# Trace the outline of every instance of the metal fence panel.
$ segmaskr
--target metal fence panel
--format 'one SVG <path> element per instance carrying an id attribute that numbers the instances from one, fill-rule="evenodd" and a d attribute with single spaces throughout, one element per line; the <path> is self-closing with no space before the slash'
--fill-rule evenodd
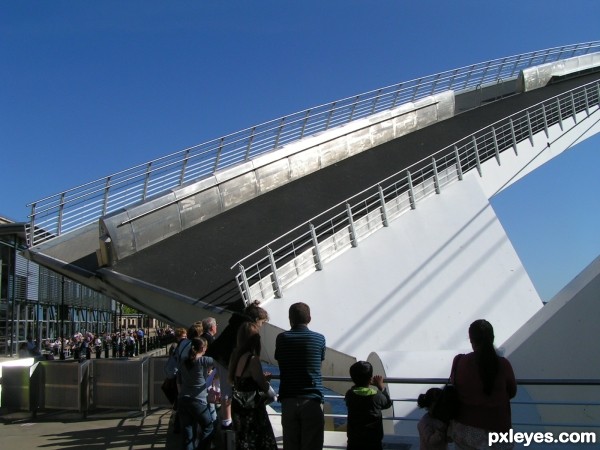
<path id="1" fill-rule="evenodd" d="M 144 405 L 148 404 L 148 376 L 149 358 L 135 359 L 118 358 L 116 359 L 99 359 L 93 360 L 93 404 L 95 408 L 106 408 L 136 410 L 142 410 Z"/>
<path id="2" fill-rule="evenodd" d="M 56 409 L 75 410 L 81 412 L 87 411 L 89 404 L 89 379 L 90 361 L 59 361 L 43 361 L 39 363 L 42 367 L 41 394 L 39 407 L 43 409 Z"/>
<path id="3" fill-rule="evenodd" d="M 4 366 L 2 369 L 2 386 L 1 407 L 13 410 L 25 410 L 27 411 L 32 410 L 35 402 L 35 393 L 37 389 L 37 384 L 33 375 L 37 368 L 38 364 L 30 366 Z"/>
<path id="4" fill-rule="evenodd" d="M 151 408 L 158 407 L 162 407 L 171 408 L 172 406 L 161 389 L 162 384 L 165 378 L 164 370 L 169 356 L 161 356 L 159 357 L 151 357 L 149 363 L 149 405 Z"/>

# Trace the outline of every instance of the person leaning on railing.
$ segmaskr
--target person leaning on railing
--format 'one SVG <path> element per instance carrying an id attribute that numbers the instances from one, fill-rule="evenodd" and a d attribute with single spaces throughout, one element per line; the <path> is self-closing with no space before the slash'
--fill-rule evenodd
<path id="1" fill-rule="evenodd" d="M 517 387 L 514 373 L 510 362 L 505 358 L 498 355 L 494 347 L 494 333 L 492 325 L 484 319 L 473 321 L 469 328 L 469 337 L 474 352 L 464 355 L 458 355 L 454 358 L 451 379 L 457 390 L 460 405 L 457 417 L 450 423 L 449 434 L 458 449 L 488 448 L 488 432 L 508 432 L 511 427 L 511 412 L 510 399 L 516 395 Z M 499 443 L 491 447 L 497 449 L 512 449 L 512 443 Z"/>

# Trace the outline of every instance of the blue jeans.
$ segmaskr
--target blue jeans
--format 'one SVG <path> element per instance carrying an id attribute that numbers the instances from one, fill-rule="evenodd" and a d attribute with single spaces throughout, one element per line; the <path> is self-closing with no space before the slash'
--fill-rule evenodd
<path id="1" fill-rule="evenodd" d="M 209 408 L 207 403 L 201 401 L 190 397 L 183 396 L 178 399 L 178 411 L 182 432 L 182 448 L 185 450 L 202 450 L 210 448 L 210 443 L 213 432 L 213 422 Z M 198 433 L 198 425 L 201 429 Z"/>

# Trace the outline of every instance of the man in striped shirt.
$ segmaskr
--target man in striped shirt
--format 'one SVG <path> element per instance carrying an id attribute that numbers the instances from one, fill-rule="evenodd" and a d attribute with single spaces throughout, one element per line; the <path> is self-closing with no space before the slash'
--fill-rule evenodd
<path id="1" fill-rule="evenodd" d="M 321 365 L 325 355 L 325 340 L 324 336 L 316 332 L 309 330 L 307 326 L 311 319 L 309 306 L 301 302 L 290 305 L 289 316 L 291 329 L 278 335 L 276 341 L 275 358 L 278 362 L 280 373 L 280 382 L 279 397 L 282 407 L 283 442 L 285 450 L 322 450 L 324 436 L 323 393 Z"/>

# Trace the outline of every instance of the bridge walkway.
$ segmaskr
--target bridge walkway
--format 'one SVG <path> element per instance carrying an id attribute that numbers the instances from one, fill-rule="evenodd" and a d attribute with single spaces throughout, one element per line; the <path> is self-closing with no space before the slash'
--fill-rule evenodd
<path id="1" fill-rule="evenodd" d="M 239 297 L 231 266 L 243 257 L 300 224 L 392 174 L 428 157 L 435 152 L 472 133 L 511 114 L 576 87 L 600 79 L 600 73 L 594 73 L 570 79 L 533 91 L 517 94 L 463 113 L 354 156 L 262 195 L 141 251 L 118 262 L 110 270 L 220 307 L 238 307 Z M 92 265 L 86 269 L 96 271 L 91 258 L 87 258 Z"/>

